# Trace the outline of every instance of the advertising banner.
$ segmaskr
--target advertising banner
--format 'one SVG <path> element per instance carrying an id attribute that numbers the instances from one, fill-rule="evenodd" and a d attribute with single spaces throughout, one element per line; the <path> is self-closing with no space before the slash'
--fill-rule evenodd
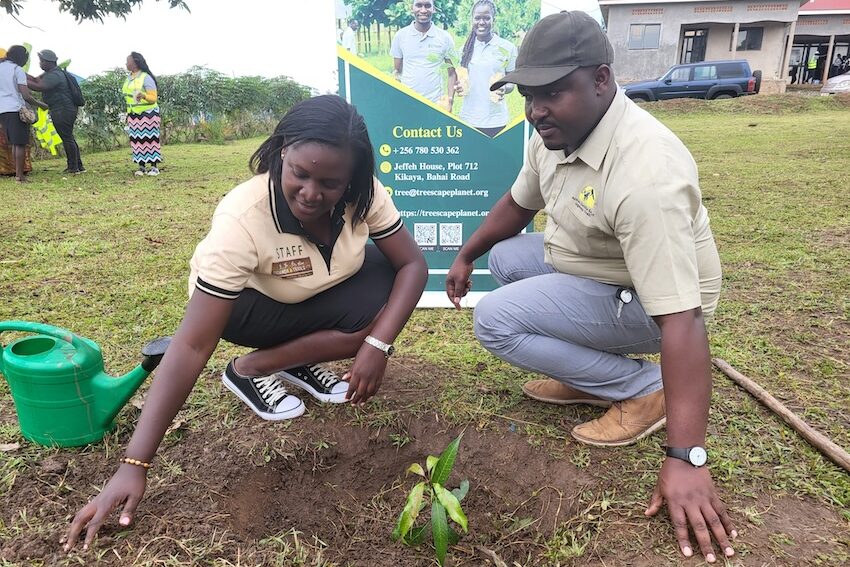
<path id="1" fill-rule="evenodd" d="M 385 10 L 385 14 L 397 13 L 395 26 L 375 20 L 360 21 L 356 12 L 338 21 L 339 94 L 355 105 L 366 121 L 375 151 L 379 179 L 385 185 L 429 264 L 429 279 L 420 307 L 452 307 L 445 294 L 445 276 L 461 245 L 481 225 L 491 207 L 508 191 L 521 167 L 529 131 L 524 118 L 523 100 L 511 85 L 492 93 L 489 85 L 514 68 L 518 47 L 527 29 L 540 18 L 540 2 L 476 1 L 444 2 L 454 10 L 438 10 L 444 3 L 437 0 L 406 0 Z M 496 287 L 483 258 L 476 261 L 472 288 L 463 305 L 472 307 L 482 295 Z M 502 3 L 513 12 L 499 12 Z"/>

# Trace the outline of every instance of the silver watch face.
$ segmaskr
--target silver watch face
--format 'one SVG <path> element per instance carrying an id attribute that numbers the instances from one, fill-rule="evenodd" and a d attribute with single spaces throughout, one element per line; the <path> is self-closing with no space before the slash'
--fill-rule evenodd
<path id="1" fill-rule="evenodd" d="M 694 447 L 689 450 L 688 457 L 689 462 L 694 466 L 697 467 L 703 466 L 707 461 L 707 454 L 704 448 L 700 447 Z"/>

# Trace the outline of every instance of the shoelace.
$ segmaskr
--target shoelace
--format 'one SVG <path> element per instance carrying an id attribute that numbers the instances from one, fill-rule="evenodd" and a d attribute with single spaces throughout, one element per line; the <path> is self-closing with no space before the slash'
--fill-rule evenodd
<path id="1" fill-rule="evenodd" d="M 308 367 L 308 371 L 309 369 L 317 379 L 325 388 L 330 389 L 340 381 L 334 373 L 317 364 Z"/>
<path id="2" fill-rule="evenodd" d="M 264 377 L 252 378 L 253 383 L 256 385 L 262 398 L 266 404 L 273 408 L 276 407 L 277 403 L 288 395 L 287 391 L 283 383 L 274 376 L 266 376 Z"/>

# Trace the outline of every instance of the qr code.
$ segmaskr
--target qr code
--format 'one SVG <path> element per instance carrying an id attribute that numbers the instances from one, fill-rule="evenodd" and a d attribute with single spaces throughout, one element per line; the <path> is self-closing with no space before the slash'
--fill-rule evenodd
<path id="1" fill-rule="evenodd" d="M 417 244 L 421 246 L 437 246 L 437 223 L 414 223 L 414 237 Z"/>
<path id="2" fill-rule="evenodd" d="M 440 223 L 439 238 L 441 246 L 462 246 L 462 223 Z"/>

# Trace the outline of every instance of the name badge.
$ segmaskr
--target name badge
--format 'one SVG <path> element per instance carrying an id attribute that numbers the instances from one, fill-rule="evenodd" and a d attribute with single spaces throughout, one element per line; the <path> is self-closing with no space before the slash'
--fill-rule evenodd
<path id="1" fill-rule="evenodd" d="M 272 263 L 272 275 L 286 279 L 306 277 L 313 275 L 312 263 L 310 257 L 301 258 L 276 262 Z"/>

